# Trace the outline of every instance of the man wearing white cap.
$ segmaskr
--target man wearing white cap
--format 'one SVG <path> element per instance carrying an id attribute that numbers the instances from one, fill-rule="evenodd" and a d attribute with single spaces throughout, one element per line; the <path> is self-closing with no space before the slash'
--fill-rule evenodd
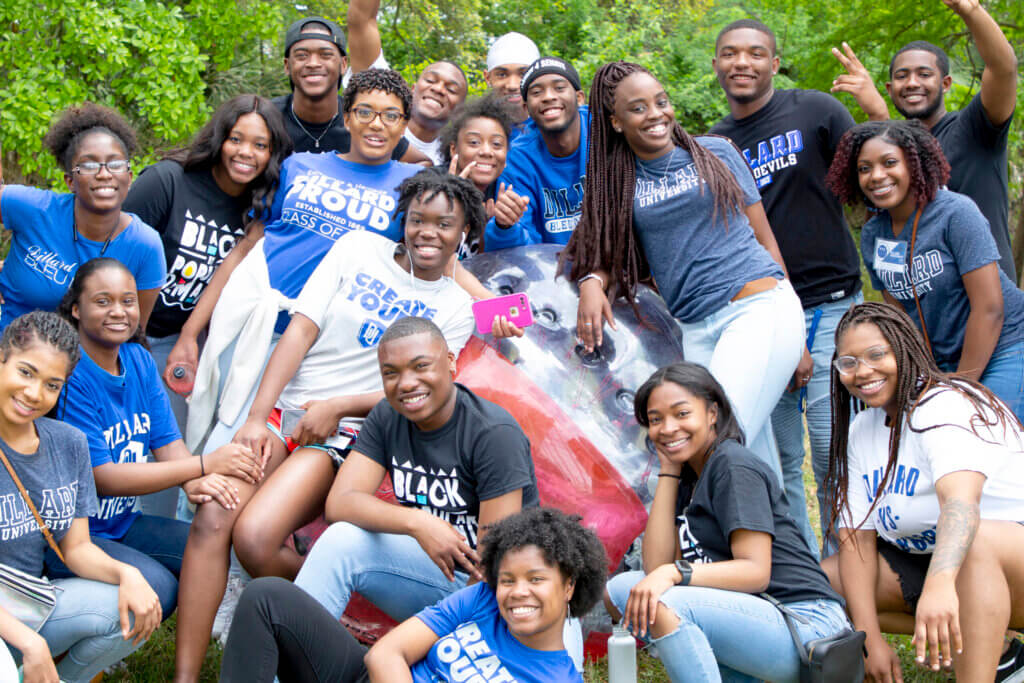
<path id="1" fill-rule="evenodd" d="M 529 66 L 541 56 L 535 43 L 524 35 L 513 31 L 501 36 L 493 43 L 488 52 L 486 66 L 485 79 L 492 89 L 509 103 L 513 119 L 518 124 L 524 124 L 529 118 L 520 90 L 521 81 Z"/>

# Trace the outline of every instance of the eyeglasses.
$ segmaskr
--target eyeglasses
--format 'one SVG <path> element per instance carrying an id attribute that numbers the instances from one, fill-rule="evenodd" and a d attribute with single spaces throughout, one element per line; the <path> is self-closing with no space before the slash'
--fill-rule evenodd
<path id="1" fill-rule="evenodd" d="M 869 368 L 877 370 L 879 365 L 892 350 L 884 347 L 877 346 L 867 349 L 863 355 L 859 356 L 840 356 L 833 361 L 833 365 L 840 374 L 847 375 L 853 374 L 861 363 Z"/>
<path id="2" fill-rule="evenodd" d="M 394 126 L 407 117 L 399 109 L 390 108 L 382 111 L 378 111 L 366 106 L 359 106 L 351 110 L 357 122 L 366 125 L 372 123 L 375 118 L 380 117 L 380 119 L 385 125 Z"/>
<path id="3" fill-rule="evenodd" d="M 71 169 L 72 173 L 77 173 L 81 175 L 94 175 L 98 174 L 101 168 L 106 168 L 111 174 L 124 173 L 130 171 L 130 161 L 123 159 L 118 159 L 105 162 L 86 161 L 79 164 Z"/>

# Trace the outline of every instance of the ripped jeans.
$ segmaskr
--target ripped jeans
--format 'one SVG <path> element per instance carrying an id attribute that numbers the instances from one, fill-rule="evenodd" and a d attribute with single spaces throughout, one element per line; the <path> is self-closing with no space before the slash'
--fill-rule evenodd
<path id="1" fill-rule="evenodd" d="M 658 655 L 673 683 L 704 681 L 750 681 L 767 680 L 780 683 L 799 680 L 800 658 L 782 613 L 769 602 L 755 595 L 720 589 L 677 585 L 661 595 L 660 601 L 679 617 L 680 623 L 676 630 L 660 638 L 649 639 L 657 648 Z M 792 611 L 807 619 L 808 623 L 794 622 L 804 643 L 839 633 L 850 627 L 845 611 L 838 601 L 819 599 L 785 603 Z M 608 582 L 607 591 L 616 608 L 623 613 L 630 591 L 645 575 L 641 570 L 617 575 Z"/>

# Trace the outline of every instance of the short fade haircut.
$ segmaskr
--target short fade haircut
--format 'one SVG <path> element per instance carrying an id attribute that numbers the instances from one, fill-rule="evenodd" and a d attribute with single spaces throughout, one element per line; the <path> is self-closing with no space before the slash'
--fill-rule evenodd
<path id="1" fill-rule="evenodd" d="M 908 51 L 924 51 L 935 55 L 938 70 L 943 78 L 949 74 L 949 58 L 945 51 L 941 48 L 927 41 L 917 40 L 906 44 L 897 51 L 890 62 L 889 69 L 889 77 L 892 78 L 894 70 L 894 65 L 898 56 Z"/>
<path id="2" fill-rule="evenodd" d="M 408 118 L 411 112 L 412 92 L 408 85 L 399 73 L 391 69 L 380 69 L 374 68 L 354 73 L 343 93 L 343 112 L 350 112 L 358 94 L 365 92 L 380 91 L 397 96 L 402 102 L 403 114 Z"/>
<path id="3" fill-rule="evenodd" d="M 743 29 L 752 29 L 767 35 L 770 39 L 771 52 L 773 56 L 777 53 L 777 41 L 774 33 L 766 24 L 754 19 L 746 18 L 734 21 L 728 24 L 720 30 L 717 36 L 715 44 L 715 53 L 717 54 L 719 46 L 725 34 L 734 30 Z"/>
<path id="4" fill-rule="evenodd" d="M 400 319 L 391 324 L 380 338 L 378 348 L 389 342 L 399 339 L 419 334 L 428 334 L 433 338 L 441 341 L 447 351 L 447 342 L 441 331 L 436 324 L 427 318 L 409 316 Z"/>

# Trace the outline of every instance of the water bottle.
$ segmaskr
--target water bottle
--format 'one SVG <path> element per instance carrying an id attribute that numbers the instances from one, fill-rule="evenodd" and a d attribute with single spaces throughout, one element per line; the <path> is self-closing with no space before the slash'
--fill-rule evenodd
<path id="1" fill-rule="evenodd" d="M 193 389 L 195 380 L 195 368 L 189 364 L 179 363 L 171 369 L 168 385 L 171 390 L 182 396 L 186 396 L 190 395 Z"/>
<path id="2" fill-rule="evenodd" d="M 636 648 L 636 642 L 632 634 L 620 624 L 614 624 L 612 634 L 607 641 L 608 653 L 608 665 L 609 683 L 636 683 L 637 679 Z"/>

